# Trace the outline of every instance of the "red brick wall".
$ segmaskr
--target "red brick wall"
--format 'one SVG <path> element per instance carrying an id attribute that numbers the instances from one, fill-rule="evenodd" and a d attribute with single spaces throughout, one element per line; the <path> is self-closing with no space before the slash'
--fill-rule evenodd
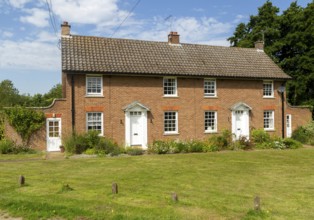
<path id="1" fill-rule="evenodd" d="M 104 116 L 104 135 L 112 138 L 122 144 L 124 144 L 125 136 L 125 114 L 122 108 L 135 101 L 137 101 L 150 108 L 151 112 L 148 112 L 148 143 L 161 139 L 202 139 L 212 135 L 204 132 L 204 111 L 209 110 L 213 110 L 217 111 L 218 121 L 218 133 L 225 129 L 231 130 L 231 112 L 230 108 L 236 103 L 241 102 L 245 103 L 251 107 L 250 116 L 250 128 L 263 128 L 263 114 L 264 110 L 275 110 L 275 131 L 271 131 L 270 134 L 281 136 L 282 129 L 281 112 L 281 101 L 280 94 L 277 93 L 277 89 L 281 84 L 281 82 L 274 82 L 274 98 L 263 98 L 263 80 L 251 80 L 217 79 L 217 97 L 213 98 L 204 97 L 203 78 L 183 78 L 179 77 L 177 80 L 178 90 L 178 97 L 163 97 L 163 77 L 111 76 L 103 76 L 103 97 L 86 97 L 86 89 L 85 85 L 86 77 L 83 73 L 82 75 L 74 75 L 75 109 L 75 128 L 77 132 L 86 132 L 86 112 L 94 111 L 103 112 Z M 72 98 L 71 83 L 71 75 L 63 74 L 63 93 L 66 99 L 58 100 L 49 108 L 43 109 L 47 117 L 61 117 L 62 121 L 62 136 L 63 138 L 72 133 L 72 119 L 71 102 Z M 311 113 L 308 108 L 292 108 L 285 105 L 285 114 L 292 114 L 292 121 L 293 129 L 300 125 L 305 124 L 311 120 Z M 173 135 L 164 135 L 164 125 L 163 118 L 165 110 L 174 110 L 178 111 L 178 128 L 179 134 Z M 46 127 L 34 134 L 31 140 L 31 146 L 37 149 L 46 150 Z M 16 134 L 12 137 L 16 138 Z"/>
<path id="2" fill-rule="evenodd" d="M 231 130 L 231 112 L 230 108 L 237 102 L 244 102 L 252 108 L 250 115 L 250 128 L 263 128 L 263 110 L 275 110 L 275 130 L 269 133 L 281 136 L 282 127 L 281 124 L 281 101 L 280 96 L 277 92 L 277 88 L 281 85 L 281 82 L 275 82 L 274 87 L 274 98 L 263 98 L 263 80 L 251 80 L 217 79 L 217 98 L 204 98 L 203 85 L 204 82 L 202 78 L 178 78 L 178 97 L 163 97 L 163 77 L 157 77 L 115 76 L 103 76 L 103 97 L 86 97 L 86 89 L 85 85 L 86 75 L 75 75 L 75 111 L 76 131 L 81 132 L 86 132 L 86 111 L 100 111 L 104 113 L 104 135 L 110 137 L 123 144 L 125 137 L 125 115 L 122 108 L 135 101 L 138 101 L 151 109 L 148 115 L 148 141 L 150 144 L 153 140 L 160 139 L 176 138 L 185 139 L 196 138 L 200 139 L 208 137 L 210 134 L 204 134 L 204 110 L 217 110 L 218 114 L 218 132 L 227 129 Z M 165 110 L 178 110 L 178 135 L 164 135 L 163 115 Z M 67 86 L 67 101 L 71 100 L 71 89 Z M 69 75 L 67 79 L 67 85 L 71 84 Z M 69 122 L 66 126 L 70 126 Z"/>

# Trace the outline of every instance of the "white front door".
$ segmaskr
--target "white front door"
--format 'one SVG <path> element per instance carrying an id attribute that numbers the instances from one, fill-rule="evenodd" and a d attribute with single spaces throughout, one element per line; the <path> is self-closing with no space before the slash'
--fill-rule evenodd
<path id="1" fill-rule="evenodd" d="M 138 111 L 131 111 L 130 114 L 130 118 L 131 138 L 130 136 L 131 142 L 131 146 L 138 145 L 142 145 L 143 135 L 142 123 L 141 122 L 142 116 L 142 112 Z"/>
<path id="2" fill-rule="evenodd" d="M 236 141 L 237 140 L 241 137 L 249 137 L 249 111 L 247 110 L 236 110 L 232 112 L 232 132 L 235 136 Z"/>
<path id="3" fill-rule="evenodd" d="M 286 135 L 289 139 L 292 135 L 292 118 L 291 114 L 287 114 L 286 117 Z"/>
<path id="4" fill-rule="evenodd" d="M 61 139 L 61 118 L 47 118 L 47 151 L 60 151 Z"/>

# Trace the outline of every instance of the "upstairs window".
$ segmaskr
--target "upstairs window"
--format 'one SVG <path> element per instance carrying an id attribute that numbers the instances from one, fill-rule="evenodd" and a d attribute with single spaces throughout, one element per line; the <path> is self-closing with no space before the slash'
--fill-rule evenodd
<path id="1" fill-rule="evenodd" d="M 102 91 L 103 85 L 102 76 L 87 76 L 86 79 L 86 95 L 89 96 L 99 96 L 103 95 L 103 89 Z"/>
<path id="2" fill-rule="evenodd" d="M 270 98 L 274 97 L 273 81 L 264 81 L 263 84 L 263 97 Z"/>
<path id="3" fill-rule="evenodd" d="M 214 79 L 204 79 L 204 95 L 207 97 L 216 97 L 216 80 Z"/>
<path id="4" fill-rule="evenodd" d="M 266 111 L 264 111 L 264 129 L 267 130 L 274 130 L 274 111 L 270 110 Z"/>
<path id="5" fill-rule="evenodd" d="M 164 96 L 177 96 L 177 78 L 173 77 L 164 77 L 163 80 Z"/>
<path id="6" fill-rule="evenodd" d="M 178 113 L 175 111 L 167 111 L 169 112 L 164 112 L 164 132 L 165 134 L 169 134 L 178 133 Z"/>
<path id="7" fill-rule="evenodd" d="M 205 111 L 205 132 L 211 133 L 212 132 L 216 132 L 217 130 L 217 112 L 215 111 Z"/>
<path id="8" fill-rule="evenodd" d="M 103 113 L 97 112 L 89 112 L 88 111 L 86 119 L 87 117 L 86 123 L 87 131 L 95 131 L 99 132 L 99 135 L 103 135 Z"/>

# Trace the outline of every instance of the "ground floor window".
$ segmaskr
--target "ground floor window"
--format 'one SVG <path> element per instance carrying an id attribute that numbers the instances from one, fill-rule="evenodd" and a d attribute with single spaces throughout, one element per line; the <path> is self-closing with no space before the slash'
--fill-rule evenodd
<path id="1" fill-rule="evenodd" d="M 98 131 L 100 135 L 103 135 L 103 113 L 97 112 L 88 112 L 87 115 L 87 119 L 86 123 L 87 127 L 87 131 L 92 131 L 90 130 Z"/>
<path id="2" fill-rule="evenodd" d="M 274 130 L 274 111 L 270 110 L 266 111 L 264 111 L 264 129 L 267 130 Z"/>
<path id="3" fill-rule="evenodd" d="M 168 112 L 164 112 L 164 132 L 167 133 L 178 133 L 178 113 L 175 111 L 166 111 Z"/>
<path id="4" fill-rule="evenodd" d="M 205 111 L 205 132 L 216 132 L 217 130 L 217 112 L 215 111 Z"/>

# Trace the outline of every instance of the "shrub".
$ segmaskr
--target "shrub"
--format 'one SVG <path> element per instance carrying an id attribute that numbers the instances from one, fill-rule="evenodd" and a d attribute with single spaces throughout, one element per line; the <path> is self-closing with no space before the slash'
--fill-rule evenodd
<path id="1" fill-rule="evenodd" d="M 205 147 L 205 142 L 200 141 L 196 140 L 192 140 L 187 143 L 188 147 L 188 152 L 203 152 L 203 150 Z"/>
<path id="2" fill-rule="evenodd" d="M 219 135 L 215 135 L 211 136 L 208 140 L 208 144 L 212 147 L 209 148 L 213 150 L 213 151 L 217 151 L 228 149 L 232 144 L 233 143 L 232 138 L 232 134 L 229 130 L 225 130 Z"/>
<path id="3" fill-rule="evenodd" d="M 314 145 L 314 121 L 312 121 L 312 122 L 304 126 L 301 126 L 299 127 L 293 132 L 292 137 L 293 139 L 298 141 L 304 144 L 307 144 Z"/>
<path id="4" fill-rule="evenodd" d="M 249 150 L 253 148 L 254 145 L 253 145 L 252 141 L 248 138 L 244 136 L 240 136 L 239 140 L 235 141 L 236 142 L 232 145 L 237 146 L 233 148 L 235 149 L 233 150 L 238 149 Z"/>
<path id="5" fill-rule="evenodd" d="M 0 140 L 0 154 L 7 154 L 11 153 L 14 147 L 14 142 L 6 139 L 2 139 L 4 140 Z"/>
<path id="6" fill-rule="evenodd" d="M 288 149 L 295 149 L 303 147 L 302 143 L 299 142 L 291 138 L 285 138 L 284 140 L 283 138 L 283 143 L 286 147 Z"/>
<path id="7" fill-rule="evenodd" d="M 110 139 L 106 137 L 101 137 L 99 141 L 98 145 L 95 146 L 96 151 L 99 153 L 104 152 L 105 154 L 109 154 L 113 156 L 118 155 L 121 153 L 122 153 L 122 149 L 118 146 L 118 144 L 111 139 Z"/>
<path id="8" fill-rule="evenodd" d="M 262 129 L 256 129 L 252 130 L 251 134 L 251 138 L 255 145 L 256 144 L 262 144 L 266 142 L 270 142 L 271 141 L 271 137 L 270 136 L 267 132 Z"/>
<path id="9" fill-rule="evenodd" d="M 153 141 L 153 143 L 152 144 L 148 146 L 148 152 L 151 153 L 161 154 L 165 154 L 170 152 L 170 143 L 168 143 L 172 141 L 162 141 L 156 140 L 158 141 Z"/>
<path id="10" fill-rule="evenodd" d="M 142 148 L 136 147 L 129 147 L 126 149 L 126 153 L 129 155 L 135 156 L 138 155 L 143 155 L 144 151 Z"/>
<path id="11" fill-rule="evenodd" d="M 30 153 L 36 153 L 36 151 L 27 146 L 21 145 L 16 145 L 13 141 L 5 139 L 1 140 L 0 141 L 0 154 L 13 154 Z"/>

